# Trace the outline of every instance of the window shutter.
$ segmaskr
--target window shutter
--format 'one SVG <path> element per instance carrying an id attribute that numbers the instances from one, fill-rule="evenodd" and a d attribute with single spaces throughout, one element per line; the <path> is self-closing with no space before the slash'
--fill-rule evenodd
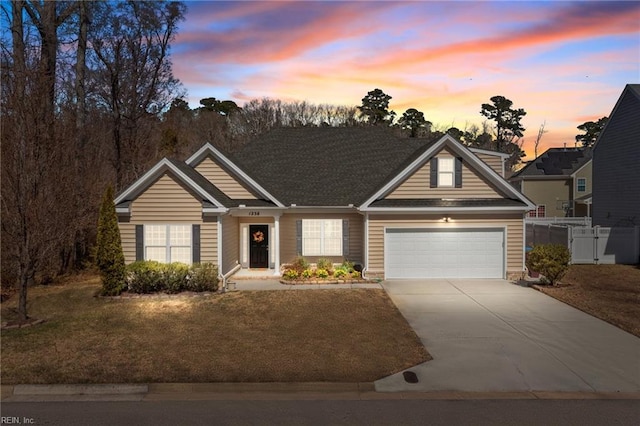
<path id="1" fill-rule="evenodd" d="M 432 158 L 430 161 L 430 187 L 432 188 L 436 188 L 438 183 L 437 181 L 438 173 L 438 162 L 437 158 Z"/>
<path id="2" fill-rule="evenodd" d="M 201 255 L 200 232 L 200 225 L 194 224 L 192 227 L 192 263 L 200 263 L 201 259 Z"/>
<path id="3" fill-rule="evenodd" d="M 302 220 L 296 220 L 296 254 L 298 255 L 302 255 L 303 248 L 302 239 Z"/>
<path id="4" fill-rule="evenodd" d="M 342 252 L 343 256 L 348 256 L 349 254 L 349 220 L 347 219 L 343 219 L 342 224 Z"/>
<path id="5" fill-rule="evenodd" d="M 456 157 L 455 160 L 455 188 L 462 188 L 462 158 L 460 157 Z"/>
<path id="6" fill-rule="evenodd" d="M 135 225 L 135 243 L 136 257 L 136 261 L 144 260 L 144 225 Z"/>

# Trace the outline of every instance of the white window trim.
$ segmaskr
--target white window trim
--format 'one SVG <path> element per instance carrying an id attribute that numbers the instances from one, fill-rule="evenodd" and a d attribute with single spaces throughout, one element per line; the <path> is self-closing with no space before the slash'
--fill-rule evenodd
<path id="1" fill-rule="evenodd" d="M 342 219 L 302 219 L 302 256 L 342 256 L 343 252 Z M 310 252 L 306 249 L 305 240 L 305 223 L 308 224 L 311 222 L 320 222 L 320 248 L 319 252 Z M 337 237 L 339 244 L 339 253 L 328 253 L 325 242 L 325 224 L 330 221 L 336 222 L 336 226 L 339 232 L 339 237 Z"/>
<path id="2" fill-rule="evenodd" d="M 437 187 L 442 188 L 453 188 L 455 185 L 455 158 L 437 158 L 438 164 L 438 176 L 437 180 L 438 184 Z M 446 161 L 451 163 L 451 170 L 445 171 L 442 170 L 442 161 Z M 450 178 L 451 184 L 442 184 L 441 176 L 447 175 L 451 177 Z"/>
<path id="3" fill-rule="evenodd" d="M 576 191 L 580 193 L 585 193 L 587 189 L 587 178 L 583 177 L 580 177 L 576 179 Z M 580 190 L 580 182 L 583 181 L 584 189 Z"/>
<path id="4" fill-rule="evenodd" d="M 165 263 L 171 263 L 175 261 L 171 259 L 171 248 L 189 248 L 189 261 L 184 263 L 190 264 L 192 263 L 193 255 L 193 229 L 191 224 L 148 224 L 144 226 L 144 256 L 145 260 L 149 260 L 148 252 L 148 248 L 165 248 Z M 188 227 L 189 237 L 189 245 L 171 245 L 171 226 L 184 226 Z M 147 231 L 149 226 L 165 226 L 165 245 L 160 245 L 155 244 L 153 245 L 148 244 Z"/>

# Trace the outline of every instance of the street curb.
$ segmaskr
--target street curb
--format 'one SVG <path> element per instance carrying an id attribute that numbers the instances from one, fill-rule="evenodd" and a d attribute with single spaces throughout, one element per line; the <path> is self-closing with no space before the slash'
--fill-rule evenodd
<path id="1" fill-rule="evenodd" d="M 205 400 L 503 400 L 507 399 L 530 400 L 640 400 L 640 392 L 554 392 L 550 391 L 474 392 L 452 391 L 410 392 L 376 392 L 372 382 L 349 383 L 336 383 L 312 382 L 310 383 L 162 383 L 140 384 L 54 385 L 2 385 L 2 400 L 6 402 L 31 401 L 172 401 Z"/>

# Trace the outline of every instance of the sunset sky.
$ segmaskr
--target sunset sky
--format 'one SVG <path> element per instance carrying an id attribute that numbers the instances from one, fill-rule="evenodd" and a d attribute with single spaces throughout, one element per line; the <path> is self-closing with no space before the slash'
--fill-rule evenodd
<path id="1" fill-rule="evenodd" d="M 359 105 L 368 91 L 379 88 L 393 97 L 390 107 L 400 116 L 408 108 L 418 108 L 439 130 L 481 123 L 480 106 L 495 95 L 503 95 L 528 112 L 522 122 L 526 128 L 524 148 L 530 158 L 539 126 L 546 121 L 546 133 L 542 139 L 540 153 L 550 146 L 573 146 L 578 124 L 609 115 L 626 83 L 640 83 L 640 1 L 584 1 L 580 2 L 428 1 L 401 2 L 391 1 L 312 2 L 238 1 L 201 1 L 187 3 L 189 9 L 173 47 L 174 72 L 188 90 L 188 101 L 194 108 L 203 97 L 232 100 L 241 105 L 252 99 L 264 97 L 346 105 Z"/>

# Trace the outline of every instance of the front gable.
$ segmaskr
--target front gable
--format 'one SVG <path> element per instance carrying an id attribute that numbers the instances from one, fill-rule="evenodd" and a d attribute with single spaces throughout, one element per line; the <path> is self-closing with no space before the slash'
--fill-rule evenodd
<path id="1" fill-rule="evenodd" d="M 443 209 L 450 210 L 459 209 L 463 211 L 500 209 L 521 210 L 525 211 L 534 208 L 534 204 L 502 178 L 499 173 L 481 160 L 469 149 L 449 135 L 445 135 L 435 143 L 423 149 L 415 159 L 387 181 L 384 186 L 367 199 L 359 209 L 364 211 L 383 210 L 429 210 L 438 211 Z M 441 181 L 446 182 L 446 186 L 438 184 L 439 172 L 451 172 L 452 176 L 440 176 Z M 438 164 L 446 164 L 446 168 L 439 168 Z M 438 158 L 446 160 L 441 163 Z"/>
<path id="2" fill-rule="evenodd" d="M 242 182 L 223 167 L 210 156 L 206 156 L 200 163 L 195 166 L 195 170 L 197 171 L 218 188 L 231 199 L 257 199 L 258 197 L 249 189 Z"/>
<path id="3" fill-rule="evenodd" d="M 390 192 L 384 199 L 439 199 L 446 198 L 451 199 L 458 198 L 462 199 L 475 198 L 505 198 L 505 194 L 473 167 L 450 149 L 445 147 L 436 153 L 426 162 Z M 451 187 L 438 186 L 438 173 L 437 164 L 440 159 L 446 159 L 455 164 L 459 161 L 460 167 L 458 182 L 455 181 L 455 165 L 453 172 L 454 176 Z"/>

